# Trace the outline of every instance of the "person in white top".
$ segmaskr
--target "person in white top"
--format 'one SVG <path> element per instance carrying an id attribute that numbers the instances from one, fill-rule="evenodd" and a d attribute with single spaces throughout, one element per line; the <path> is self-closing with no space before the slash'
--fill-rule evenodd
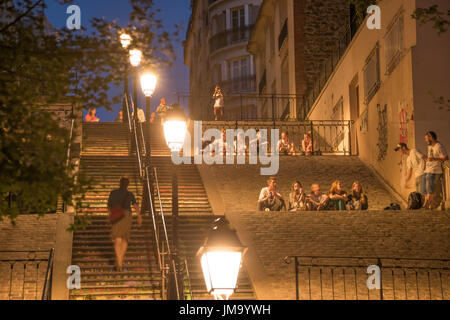
<path id="1" fill-rule="evenodd" d="M 415 149 L 409 149 L 405 143 L 399 143 L 394 150 L 399 151 L 400 150 L 402 154 L 407 156 L 406 163 L 407 170 L 405 180 L 405 187 L 408 188 L 408 184 L 412 176 L 412 172 L 414 169 L 415 183 L 416 191 L 424 195 L 425 193 L 425 187 L 423 178 L 425 166 L 424 155 Z"/>
<path id="2" fill-rule="evenodd" d="M 214 100 L 214 113 L 215 121 L 221 120 L 223 118 L 224 114 L 224 109 L 223 111 L 224 103 L 224 97 L 219 85 L 216 85 L 215 90 L 212 97 Z"/>
<path id="3" fill-rule="evenodd" d="M 277 150 L 279 154 L 288 155 L 295 155 L 295 148 L 294 143 L 289 140 L 288 135 L 287 133 L 283 132 L 282 131 L 281 138 L 278 142 L 277 146 Z"/>
<path id="4" fill-rule="evenodd" d="M 267 181 L 268 187 L 263 188 L 260 193 L 258 201 L 258 211 L 279 211 L 286 210 L 286 205 L 283 197 L 278 187 L 276 178 L 272 177 Z"/>
<path id="5" fill-rule="evenodd" d="M 437 141 L 437 137 L 436 132 L 430 131 L 425 134 L 425 141 L 428 145 L 428 149 L 427 156 L 423 158 L 426 162 L 425 172 L 424 175 L 425 191 L 426 195 L 424 207 L 428 209 L 434 209 L 438 207 L 439 203 L 436 203 L 435 198 L 439 197 L 441 190 L 441 180 L 443 176 L 442 163 L 449 160 L 447 152 L 442 144 Z"/>

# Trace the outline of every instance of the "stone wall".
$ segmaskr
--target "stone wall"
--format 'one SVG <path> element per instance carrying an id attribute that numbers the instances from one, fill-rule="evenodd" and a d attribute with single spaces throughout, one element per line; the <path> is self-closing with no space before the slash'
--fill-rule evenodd
<path id="1" fill-rule="evenodd" d="M 285 256 L 350 257 L 450 259 L 450 248 L 448 240 L 450 236 L 449 215 L 444 212 L 381 212 L 354 213 L 338 212 L 300 213 L 296 214 L 288 213 L 227 212 L 226 216 L 237 230 L 242 242 L 249 247 L 245 265 L 253 281 L 258 299 L 296 299 L 294 263 L 286 264 L 284 260 Z M 377 260 L 345 259 L 338 262 L 344 265 L 360 264 L 357 270 L 357 290 L 355 295 L 353 269 L 348 267 L 345 278 L 343 268 L 334 268 L 334 277 L 331 279 L 331 268 L 311 268 L 310 283 L 307 277 L 307 268 L 300 268 L 300 299 L 309 299 L 308 286 L 311 286 L 311 299 L 379 299 L 379 290 L 368 291 L 366 284 L 367 277 L 366 270 L 369 265 L 375 264 Z M 429 280 L 426 271 L 419 272 L 417 279 L 413 270 L 407 270 L 404 275 L 401 269 L 397 270 L 385 269 L 383 273 L 383 291 L 385 299 L 395 299 L 430 299 L 450 298 L 450 279 L 448 270 L 439 276 L 439 271 L 430 271 Z M 383 264 L 416 265 L 416 262 L 383 260 Z M 427 262 L 426 266 L 444 267 L 443 262 Z M 336 259 L 330 259 L 327 263 L 337 263 Z M 404 288 L 404 278 L 407 284 L 406 295 Z M 344 292 L 344 282 L 347 288 Z M 443 287 L 441 292 L 440 281 Z"/>
<path id="2" fill-rule="evenodd" d="M 296 56 L 296 64 L 303 68 L 304 75 L 297 72 L 297 84 L 302 83 L 298 77 L 304 77 L 308 90 L 312 87 L 316 78 L 320 73 L 321 64 L 328 58 L 333 50 L 338 44 L 345 31 L 345 27 L 348 25 L 350 12 L 348 0 L 323 1 L 317 0 L 294 0 L 294 10 L 296 13 L 296 18 L 301 17 L 295 24 Z M 297 57 L 297 51 L 300 52 L 300 57 Z"/>
<path id="3" fill-rule="evenodd" d="M 38 259 L 48 259 L 49 254 L 48 251 L 56 246 L 56 231 L 58 219 L 58 215 L 47 215 L 43 217 L 38 217 L 38 215 L 20 215 L 16 220 L 16 226 L 12 225 L 8 218 L 0 222 L 0 260 L 16 260 L 33 258 Z M 40 299 L 42 294 L 44 280 L 47 268 L 47 262 L 27 262 L 24 266 L 24 262 L 0 262 L 0 300 L 10 299 L 15 300 L 33 300 Z M 9 253 L 4 251 L 46 251 L 33 254 L 23 253 Z"/>

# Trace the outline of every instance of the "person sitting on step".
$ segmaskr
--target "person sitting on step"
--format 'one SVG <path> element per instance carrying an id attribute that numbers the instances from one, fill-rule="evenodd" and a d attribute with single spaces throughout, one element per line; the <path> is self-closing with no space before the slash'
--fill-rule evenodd
<path id="1" fill-rule="evenodd" d="M 266 182 L 268 186 L 262 189 L 258 201 L 258 211 L 281 211 L 286 210 L 286 205 L 282 195 L 279 190 L 276 178 L 272 177 Z"/>
<path id="2" fill-rule="evenodd" d="M 350 195 L 348 195 L 347 208 L 347 210 L 367 210 L 368 208 L 368 200 L 367 196 L 364 192 L 362 185 L 357 181 L 355 181 L 352 186 L 352 191 Z"/>
<path id="3" fill-rule="evenodd" d="M 294 143 L 289 140 L 288 135 L 286 132 L 282 132 L 281 137 L 277 145 L 277 150 L 280 155 L 295 155 L 295 150 Z"/>
<path id="4" fill-rule="evenodd" d="M 301 183 L 299 181 L 295 181 L 292 185 L 291 192 L 289 196 L 289 211 L 292 212 L 301 211 L 305 211 L 306 209 L 306 195 L 303 188 Z"/>
<path id="5" fill-rule="evenodd" d="M 346 192 L 342 189 L 342 185 L 340 181 L 338 180 L 334 181 L 330 189 L 329 194 L 330 203 L 329 204 L 329 209 L 334 210 L 346 210 L 346 204 L 348 200 L 348 197 Z"/>
<path id="6" fill-rule="evenodd" d="M 304 134 L 304 138 L 302 141 L 302 149 L 303 153 L 305 156 L 309 156 L 313 154 L 313 141 L 310 133 L 306 133 Z"/>
<path id="7" fill-rule="evenodd" d="M 327 195 L 322 192 L 319 184 L 316 183 L 311 185 L 311 193 L 308 195 L 307 200 L 307 206 L 308 210 L 313 211 L 317 211 L 326 210 L 327 208 L 329 199 Z"/>

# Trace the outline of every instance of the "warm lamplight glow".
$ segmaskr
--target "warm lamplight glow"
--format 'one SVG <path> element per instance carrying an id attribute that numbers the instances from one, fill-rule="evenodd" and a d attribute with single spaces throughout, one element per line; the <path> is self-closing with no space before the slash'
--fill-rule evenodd
<path id="1" fill-rule="evenodd" d="M 141 51 L 137 49 L 132 49 L 134 50 L 130 50 L 130 62 L 133 67 L 135 67 L 139 66 L 140 63 L 142 58 L 142 51 Z"/>
<path id="2" fill-rule="evenodd" d="M 130 35 L 126 34 L 123 34 L 120 36 L 120 40 L 123 48 L 126 49 L 128 48 L 131 43 L 132 40 Z"/>
<path id="3" fill-rule="evenodd" d="M 163 125 L 164 127 L 164 131 L 166 142 L 168 146 L 172 152 L 179 152 L 183 147 L 186 135 L 186 122 L 179 120 L 166 120 Z"/>
<path id="4" fill-rule="evenodd" d="M 141 86 L 145 96 L 148 97 L 152 96 L 152 95 L 154 92 L 156 87 L 157 79 L 156 75 L 155 75 L 151 73 L 148 73 L 141 76 Z"/>
<path id="5" fill-rule="evenodd" d="M 205 252 L 201 258 L 201 264 L 208 292 L 214 295 L 218 299 L 225 297 L 226 301 L 233 294 L 236 287 L 242 256 L 242 252 L 224 251 L 213 251 L 209 252 Z"/>

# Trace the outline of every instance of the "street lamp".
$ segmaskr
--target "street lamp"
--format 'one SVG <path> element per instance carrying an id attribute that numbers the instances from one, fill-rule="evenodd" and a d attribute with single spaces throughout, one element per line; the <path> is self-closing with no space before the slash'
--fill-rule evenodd
<path id="1" fill-rule="evenodd" d="M 163 123 L 164 133 L 168 147 L 171 149 L 172 153 L 179 152 L 182 148 L 184 144 L 186 133 L 187 126 L 186 121 L 180 118 L 174 118 L 170 119 L 166 119 Z"/>
<path id="2" fill-rule="evenodd" d="M 142 51 L 138 49 L 133 49 L 129 51 L 130 60 L 130 64 L 134 67 L 133 88 L 134 103 L 135 109 L 134 107 L 135 117 L 137 120 L 138 98 L 137 86 L 138 80 L 138 75 L 137 68 L 140 64 L 142 59 Z"/>
<path id="3" fill-rule="evenodd" d="M 133 67 L 137 67 L 139 66 L 142 59 L 142 51 L 138 49 L 133 49 L 129 51 L 130 57 L 130 62 Z"/>
<path id="4" fill-rule="evenodd" d="M 141 87 L 146 99 L 146 109 L 148 128 L 148 137 L 146 141 L 147 149 L 146 147 L 147 153 L 147 160 L 150 161 L 151 152 L 150 135 L 150 126 L 151 100 L 151 96 L 152 96 L 154 92 L 156 87 L 157 79 L 156 75 L 152 73 L 146 73 L 141 76 Z"/>
<path id="5" fill-rule="evenodd" d="M 125 33 L 122 33 L 120 37 L 121 44 L 124 49 L 127 49 L 129 46 L 131 44 L 132 40 L 131 36 Z"/>
<path id="6" fill-rule="evenodd" d="M 243 246 L 238 237 L 235 230 L 231 230 L 226 220 L 222 218 L 218 218 L 215 222 L 204 244 L 199 250 L 197 254 L 201 260 L 201 265 L 207 289 L 209 293 L 213 295 L 218 300 L 228 300 L 235 290 L 242 258 L 248 248 Z"/>
<path id="7" fill-rule="evenodd" d="M 157 82 L 157 76 L 152 73 L 146 73 L 141 76 L 141 87 L 144 94 L 146 98 L 146 104 L 147 122 L 150 123 L 150 100 L 155 90 Z"/>
<path id="8" fill-rule="evenodd" d="M 122 47 L 126 50 L 130 45 L 132 41 L 131 35 L 124 33 L 123 32 L 120 36 L 120 40 Z M 128 64 L 125 64 L 124 88 L 124 92 L 125 98 L 128 94 Z M 122 118 L 124 123 L 128 123 L 128 112 L 126 108 L 126 104 L 124 100 L 122 111 Z"/>
<path id="9" fill-rule="evenodd" d="M 172 154 L 180 151 L 183 147 L 186 136 L 187 125 L 184 113 L 180 110 L 171 110 L 166 112 L 163 119 L 162 118 L 164 133 L 166 142 L 172 153 Z M 179 266 L 178 255 L 178 216 L 179 212 L 178 191 L 178 166 L 173 167 L 172 184 L 172 210 L 173 248 L 172 252 L 175 265 Z M 171 282 L 172 292 L 174 291 L 174 287 L 178 288 L 178 296 L 183 296 L 182 290 L 183 288 L 179 284 L 183 282 L 179 275 L 174 274 L 170 279 L 175 280 Z"/>

